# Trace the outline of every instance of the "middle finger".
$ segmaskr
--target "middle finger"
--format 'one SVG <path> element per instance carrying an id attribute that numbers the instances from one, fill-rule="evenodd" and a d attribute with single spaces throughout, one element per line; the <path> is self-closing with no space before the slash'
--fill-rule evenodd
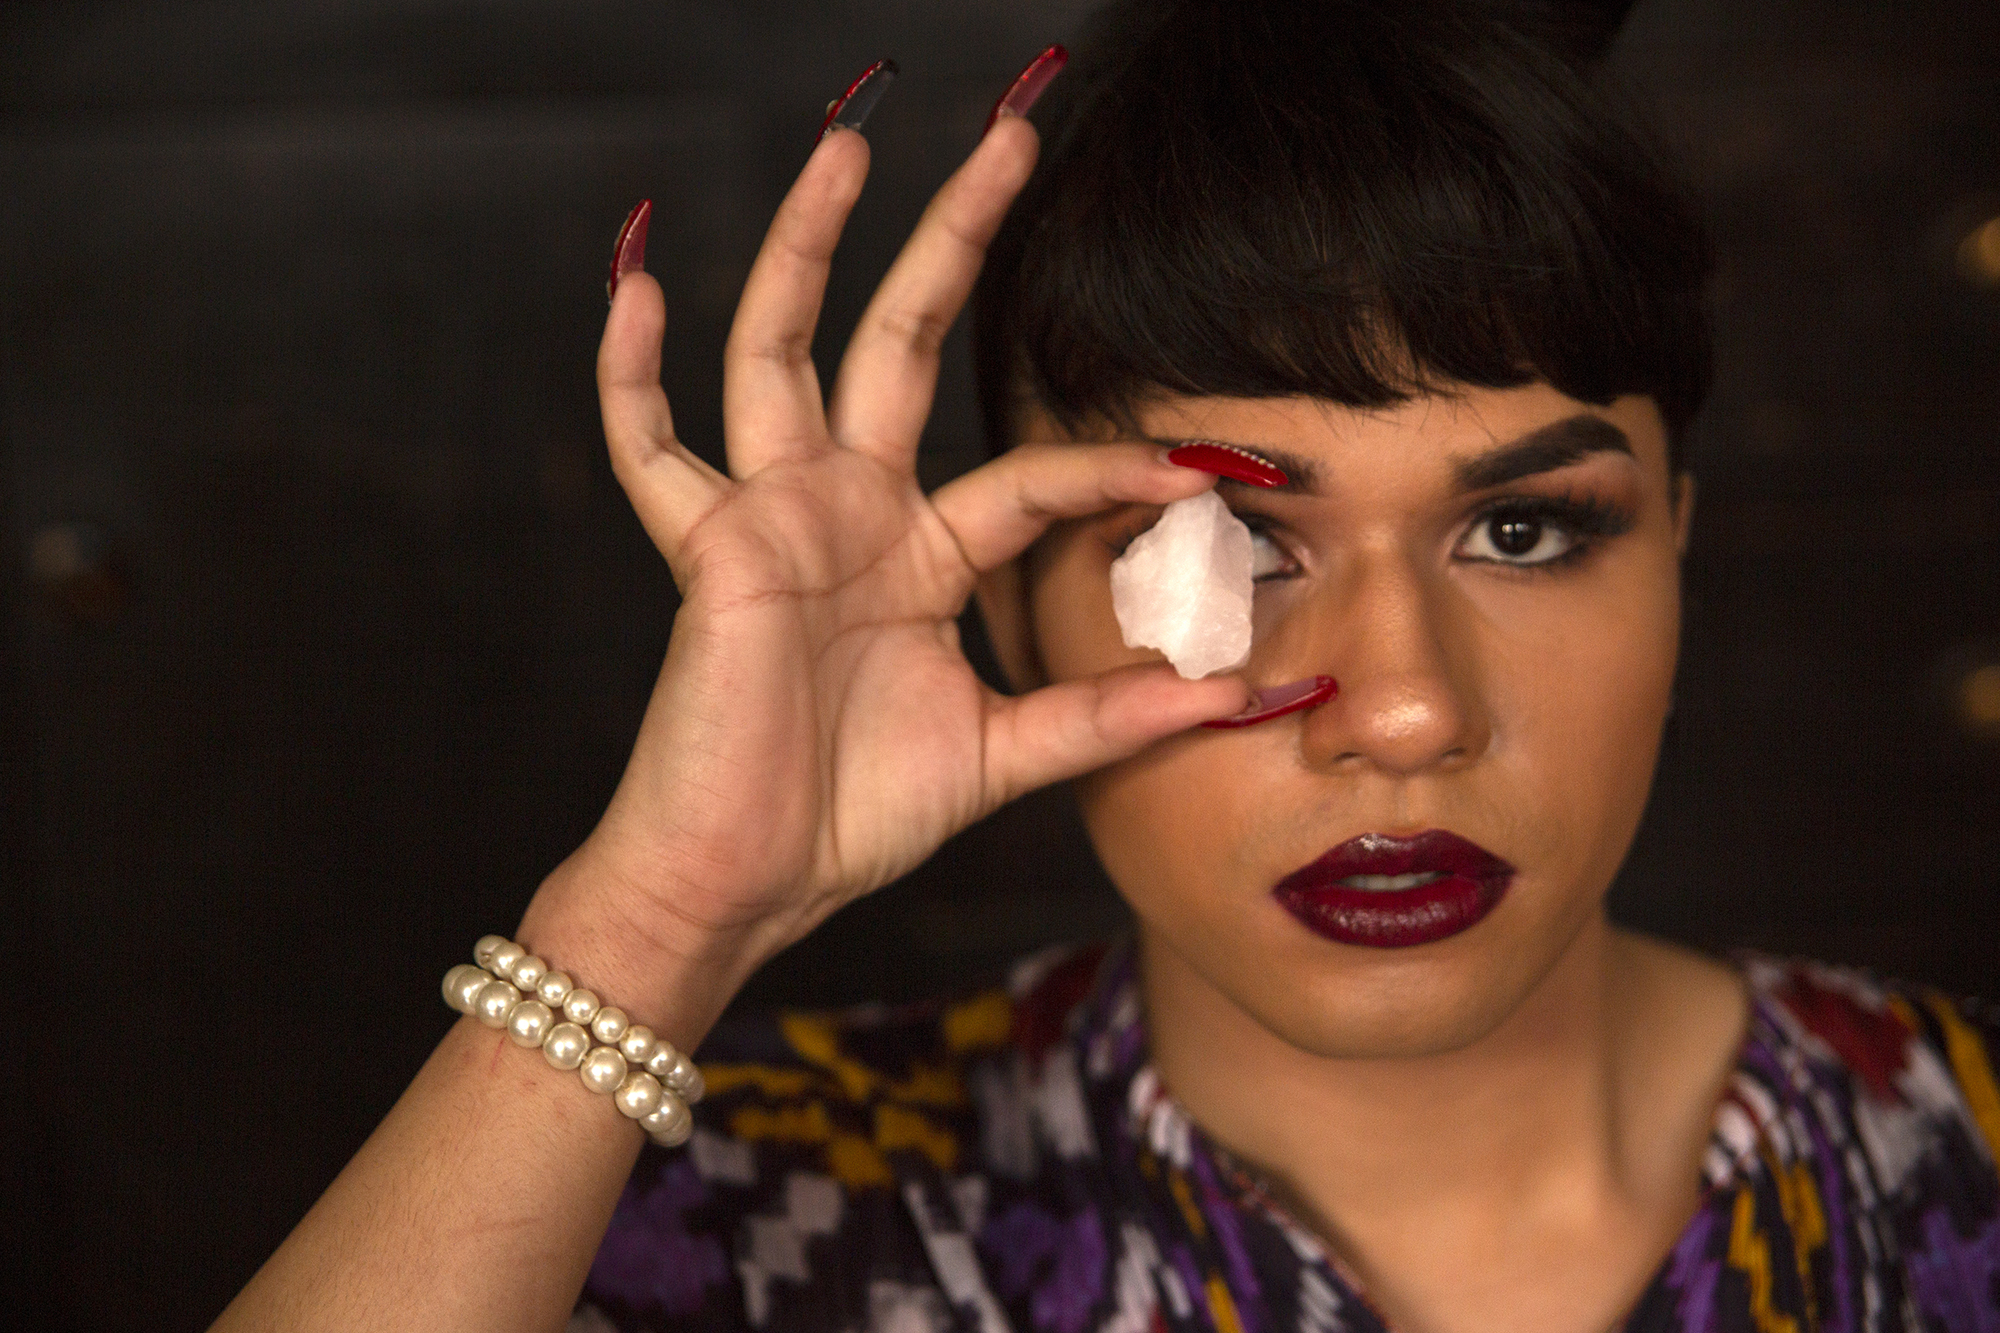
<path id="1" fill-rule="evenodd" d="M 866 141 L 857 133 L 839 130 L 820 143 L 781 204 L 750 271 L 725 348 L 723 398 L 726 449 L 731 473 L 740 480 L 781 459 L 798 457 L 827 447 L 828 436 L 811 345 L 837 242 L 866 177 L 869 155 Z"/>

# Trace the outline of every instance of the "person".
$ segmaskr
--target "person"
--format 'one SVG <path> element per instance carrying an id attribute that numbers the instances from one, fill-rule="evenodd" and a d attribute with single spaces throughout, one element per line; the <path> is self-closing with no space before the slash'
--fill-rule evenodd
<path id="1" fill-rule="evenodd" d="M 217 1323 L 216 1328 L 1101 1330 L 1973 1330 L 2000 1327 L 2000 1117 L 1994 1012 L 1833 967 L 1751 958 L 1724 963 L 1612 926 L 1603 899 L 1640 821 L 1671 700 L 1693 486 L 1682 447 L 1707 381 L 1706 247 L 1690 206 L 1592 73 L 1590 32 L 1557 9 L 1499 0 L 1116 0 L 1041 108 L 1048 147 L 1023 115 L 1000 115 L 930 206 L 861 319 L 826 400 L 807 355 L 830 262 L 869 158 L 841 105 L 778 213 L 748 279 L 726 352 L 726 474 L 680 443 L 658 378 L 665 300 L 625 234 L 597 373 L 613 466 L 684 597 L 629 767 L 597 830 L 540 888 L 510 944 L 487 942 L 480 960 L 531 990 L 557 967 L 701 1063 L 707 1091 L 685 1145 L 659 1148 L 589 1091 L 509 1040 L 470 1018 L 454 1027 L 384 1123 Z M 1004 988 L 909 1009 L 789 1014 L 712 1026 L 751 972 L 845 903 L 913 868 L 954 831 L 1028 789 L 1067 778 L 1136 926 L 1123 943 L 1028 960 Z M 1190 681 L 1120 637 L 1108 569 L 1168 504 L 1214 490 L 1253 534 L 1254 647 L 1243 669 Z M 977 286 L 976 362 L 994 459 L 926 496 L 912 470 L 947 328 Z M 975 596 L 1015 695 L 985 688 L 961 652 L 955 617 Z M 617 1061 L 619 1097 L 669 1142 L 689 1135 L 672 1099 Z M 454 972 L 461 1000 L 515 1023 L 509 982 Z"/>

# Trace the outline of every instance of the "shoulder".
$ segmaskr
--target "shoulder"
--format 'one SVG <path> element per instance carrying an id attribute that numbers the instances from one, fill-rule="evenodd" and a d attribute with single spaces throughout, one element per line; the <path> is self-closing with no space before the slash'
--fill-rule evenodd
<path id="1" fill-rule="evenodd" d="M 1041 1052 L 1062 1041 L 1070 1013 L 1090 989 L 1103 949 L 1044 954 L 1023 962 L 1004 985 L 921 1005 L 731 1014 L 720 1023 L 698 1052 L 708 1094 L 696 1107 L 696 1130 L 684 1149 L 644 1150 L 591 1271 L 583 1320 L 614 1328 L 782 1328 L 833 1333 L 887 1325 L 920 1333 L 945 1329 L 952 1321 L 931 1251 L 937 1243 L 910 1196 L 939 1182 L 978 1179 L 989 1169 L 992 1148 L 1011 1139 L 986 1124 L 1021 1052 Z"/>
<path id="2" fill-rule="evenodd" d="M 1977 1000 L 1954 998 L 1932 988 L 1877 977 L 1863 970 L 1801 960 L 1748 957 L 1743 967 L 1758 1009 L 1772 1021 L 1780 1046 L 1824 1075 L 1838 1070 L 1855 1097 L 1886 1106 L 1909 1106 L 1962 1122 L 1991 1157 L 2000 1153 L 2000 1082 L 1996 1082 L 1996 1057 L 2000 1057 L 2000 1007 Z"/>
<path id="3" fill-rule="evenodd" d="M 1938 1205 L 1948 1202 L 1964 1223 L 1975 1213 L 1989 1223 L 2000 1213 L 2000 1078 L 2000 1011 L 1979 1001 L 1955 999 L 1931 988 L 1881 978 L 1861 970 L 1804 961 L 1753 957 L 1742 960 L 1753 998 L 1752 1029 L 1734 1090 L 1767 1103 L 1762 1119 L 1779 1141 L 1791 1137 L 1802 1155 L 1844 1158 L 1869 1204 L 1918 1227 Z"/>

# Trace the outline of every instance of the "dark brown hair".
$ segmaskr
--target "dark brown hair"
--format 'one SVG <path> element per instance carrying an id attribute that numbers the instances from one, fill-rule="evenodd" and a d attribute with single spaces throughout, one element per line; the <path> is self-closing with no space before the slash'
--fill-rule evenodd
<path id="1" fill-rule="evenodd" d="M 1591 73 L 1605 34 L 1587 9 L 1479 0 L 1117 0 L 1098 15 L 1035 118 L 1046 139 L 1043 159 L 991 248 L 974 303 L 975 360 L 989 448 L 1011 445 L 1023 394 L 1072 430 L 1100 421 L 1130 428 L 1132 409 L 1154 393 L 1256 397 L 1307 395 L 1353 406 L 1380 406 L 1455 383 L 1504 388 L 1543 379 L 1571 397 L 1600 405 L 1629 392 L 1654 398 L 1677 450 L 1710 380 L 1710 333 L 1702 291 L 1711 265 L 1709 246 L 1684 189 Z"/>

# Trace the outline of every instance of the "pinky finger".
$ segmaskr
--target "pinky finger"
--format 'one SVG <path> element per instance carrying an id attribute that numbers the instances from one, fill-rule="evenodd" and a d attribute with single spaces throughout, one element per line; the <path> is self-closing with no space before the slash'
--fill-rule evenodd
<path id="1" fill-rule="evenodd" d="M 1180 678 L 1166 664 L 1152 663 L 1119 669 L 1096 677 L 1050 685 L 1016 698 L 997 697 L 990 705 L 985 724 L 985 788 L 993 807 L 1040 787 L 1072 778 L 1135 754 L 1151 744 L 1207 721 L 1236 713 L 1246 705 L 1251 692 L 1239 676 L 1230 675 L 1191 681 Z"/>
<path id="2" fill-rule="evenodd" d="M 642 271 L 632 271 L 619 280 L 598 354 L 597 377 L 603 422 L 613 470 L 652 541 L 672 564 L 687 532 L 725 496 L 731 484 L 723 474 L 694 455 L 675 436 L 670 406 L 660 382 L 662 337 L 665 325 L 665 303 L 658 284 Z"/>

